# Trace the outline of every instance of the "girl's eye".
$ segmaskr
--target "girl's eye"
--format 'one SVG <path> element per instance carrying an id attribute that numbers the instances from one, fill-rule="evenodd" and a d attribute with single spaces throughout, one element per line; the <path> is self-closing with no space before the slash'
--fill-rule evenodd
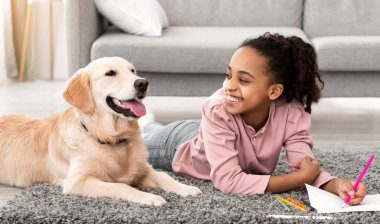
<path id="1" fill-rule="evenodd" d="M 243 79 L 239 79 L 240 82 L 244 84 L 248 83 L 248 81 Z"/>
<path id="2" fill-rule="evenodd" d="M 227 79 L 231 79 L 231 75 L 227 73 L 225 75 Z"/>
<path id="3" fill-rule="evenodd" d="M 105 76 L 116 76 L 116 71 L 112 70 L 111 70 L 107 72 L 106 71 Z"/>

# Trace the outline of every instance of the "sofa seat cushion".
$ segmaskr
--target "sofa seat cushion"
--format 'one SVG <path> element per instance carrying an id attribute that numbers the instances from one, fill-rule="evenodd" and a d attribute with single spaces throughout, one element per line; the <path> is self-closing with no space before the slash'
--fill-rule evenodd
<path id="1" fill-rule="evenodd" d="M 323 71 L 380 71 L 380 36 L 331 36 L 329 37 L 319 37 L 311 39 L 312 42 L 317 52 L 319 68 Z"/>
<path id="2" fill-rule="evenodd" d="M 246 38 L 259 36 L 267 31 L 273 33 L 279 33 L 287 36 L 292 35 L 298 36 L 308 41 L 307 37 L 299 28 L 291 27 L 191 27 L 177 27 L 173 26 L 163 30 L 162 37 L 150 37 L 131 35 L 115 29 L 110 29 L 96 40 L 93 45 L 91 51 L 91 60 L 101 57 L 108 56 L 119 56 L 131 61 L 139 71 L 153 72 L 192 73 L 224 73 L 232 55 L 237 48 Z"/>

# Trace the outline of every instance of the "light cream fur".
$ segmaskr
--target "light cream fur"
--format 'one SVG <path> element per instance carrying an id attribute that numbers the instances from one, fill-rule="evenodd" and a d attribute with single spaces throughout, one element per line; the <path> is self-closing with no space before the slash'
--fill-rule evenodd
<path id="1" fill-rule="evenodd" d="M 118 99 L 129 99 L 135 97 L 136 91 L 133 85 L 135 80 L 141 78 L 133 73 L 134 68 L 129 62 L 120 58 L 115 57 L 97 59 L 84 68 L 80 69 L 68 82 L 67 87 L 64 91 L 64 98 L 73 106 L 63 112 L 51 115 L 40 120 L 18 115 L 0 116 L 0 183 L 21 187 L 26 187 L 37 182 L 46 182 L 63 186 L 64 194 L 76 194 L 95 197 L 103 196 L 122 199 L 137 203 L 158 206 L 167 203 L 162 197 L 138 190 L 142 187 L 158 188 L 184 196 L 201 194 L 198 188 L 182 184 L 178 182 L 165 173 L 156 171 L 147 163 L 147 152 L 140 135 L 139 127 L 135 118 L 126 117 L 115 112 L 107 104 L 105 98 L 110 95 Z M 127 144 L 100 144 L 98 140 L 114 143 L 123 138 L 127 138 Z M 105 76 L 105 73 L 111 69 L 117 72 L 116 76 Z M 88 131 L 83 128 L 82 123 L 87 127 Z"/>

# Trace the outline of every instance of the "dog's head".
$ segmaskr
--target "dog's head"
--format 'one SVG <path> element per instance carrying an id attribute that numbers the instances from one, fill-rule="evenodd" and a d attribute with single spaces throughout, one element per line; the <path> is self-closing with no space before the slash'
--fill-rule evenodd
<path id="1" fill-rule="evenodd" d="M 145 107 L 141 101 L 146 95 L 148 84 L 147 80 L 136 75 L 136 71 L 133 65 L 126 60 L 118 57 L 105 57 L 94 60 L 84 68 L 77 71 L 71 78 L 66 89 L 63 94 L 65 100 L 85 114 L 90 115 L 98 111 L 107 111 L 118 116 L 134 119 L 145 115 L 146 111 Z"/>

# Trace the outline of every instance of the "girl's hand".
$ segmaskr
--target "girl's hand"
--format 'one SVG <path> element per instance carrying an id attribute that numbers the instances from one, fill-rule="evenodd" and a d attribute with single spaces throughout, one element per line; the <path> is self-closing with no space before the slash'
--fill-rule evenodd
<path id="1" fill-rule="evenodd" d="M 336 184 L 336 192 L 344 201 L 348 195 L 349 193 L 351 196 L 350 201 L 347 203 L 350 205 L 355 205 L 360 204 L 363 200 L 367 192 L 365 185 L 361 182 L 359 184 L 355 192 L 352 187 L 355 183 L 355 180 L 345 179 L 337 179 Z"/>
<path id="2" fill-rule="evenodd" d="M 293 171 L 302 175 L 303 178 L 305 183 L 312 184 L 321 172 L 319 162 L 316 160 L 307 156 L 306 156 L 296 164 L 293 167 Z"/>

